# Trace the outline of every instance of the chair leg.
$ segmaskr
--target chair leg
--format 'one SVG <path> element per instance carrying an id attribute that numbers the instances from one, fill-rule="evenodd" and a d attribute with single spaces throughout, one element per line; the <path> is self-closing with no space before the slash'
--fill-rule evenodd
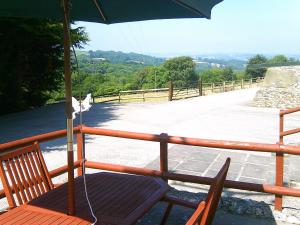
<path id="1" fill-rule="evenodd" d="M 160 225 L 165 225 L 170 213 L 172 209 L 173 205 L 172 203 L 168 203 L 168 205 L 165 211 L 161 222 Z"/>

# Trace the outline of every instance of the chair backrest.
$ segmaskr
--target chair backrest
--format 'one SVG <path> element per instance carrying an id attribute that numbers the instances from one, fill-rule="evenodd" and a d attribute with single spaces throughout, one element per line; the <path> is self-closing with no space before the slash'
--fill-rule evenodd
<path id="1" fill-rule="evenodd" d="M 230 158 L 227 158 L 226 162 L 225 163 L 221 169 L 215 177 L 213 182 L 210 187 L 206 200 L 201 202 L 200 203 L 197 208 L 193 215 L 190 218 L 186 224 L 187 225 L 211 225 L 215 214 L 218 207 L 218 205 L 222 192 L 227 173 L 229 168 L 230 162 Z"/>
<path id="2" fill-rule="evenodd" d="M 15 198 L 18 200 L 18 204 L 21 205 L 53 189 L 53 184 L 50 175 L 48 171 L 44 160 L 38 143 L 37 142 L 32 145 L 16 149 L 17 150 L 0 155 L 0 175 L 6 197 L 10 208 L 16 207 L 17 206 Z"/>

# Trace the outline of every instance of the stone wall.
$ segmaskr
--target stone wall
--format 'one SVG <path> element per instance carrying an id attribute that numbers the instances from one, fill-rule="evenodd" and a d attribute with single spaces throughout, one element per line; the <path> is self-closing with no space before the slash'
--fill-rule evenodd
<path id="1" fill-rule="evenodd" d="M 280 67 L 268 68 L 266 75 L 262 84 L 260 90 L 258 90 L 254 99 L 253 100 L 252 105 L 258 107 L 263 107 L 278 108 L 282 109 L 287 108 L 292 108 L 300 106 L 300 66 L 288 66 L 284 67 Z"/>

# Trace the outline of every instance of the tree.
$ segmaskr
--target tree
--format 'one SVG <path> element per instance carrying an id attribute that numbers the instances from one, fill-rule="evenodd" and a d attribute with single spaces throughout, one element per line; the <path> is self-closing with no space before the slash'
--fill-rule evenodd
<path id="1" fill-rule="evenodd" d="M 282 64 L 289 62 L 289 60 L 286 56 L 282 55 L 277 55 L 272 58 L 268 60 L 268 64 L 280 64 L 284 63 Z"/>
<path id="2" fill-rule="evenodd" d="M 226 81 L 231 81 L 236 80 L 236 75 L 230 67 L 227 67 L 223 69 L 217 68 L 215 68 L 203 71 L 200 74 L 200 76 L 203 82 L 212 83 L 216 83 Z"/>
<path id="3" fill-rule="evenodd" d="M 265 56 L 258 54 L 251 58 L 250 58 L 247 64 L 246 71 L 246 75 L 252 77 L 252 78 L 263 77 L 265 74 L 267 69 L 264 67 L 255 67 L 255 65 L 263 64 L 267 63 L 268 60 L 267 59 Z"/>
<path id="4" fill-rule="evenodd" d="M 144 68 L 136 72 L 134 76 L 135 76 L 132 88 L 137 90 L 142 89 L 145 84 L 148 83 L 147 80 L 147 78 L 152 71 L 151 72 L 152 68 L 151 67 L 148 67 Z"/>
<path id="5" fill-rule="evenodd" d="M 56 90 L 60 87 L 63 80 L 63 28 L 61 23 L 55 22 L 45 19 L 29 19 L 1 18 L 0 23 L 1 28 L 0 35 L 0 46 L 1 54 L 0 58 L 1 62 L 0 69 L 0 104 L 6 107 L 1 107 L 0 111 L 0 115 L 27 109 L 31 107 L 43 105 L 50 97 L 50 92 Z M 73 45 L 78 48 L 88 40 L 83 28 L 78 28 L 71 31 Z"/>
<path id="6" fill-rule="evenodd" d="M 131 86 L 132 89 L 149 89 L 165 87 L 166 86 L 166 82 L 164 79 L 162 67 L 148 66 L 137 71 L 134 75 L 133 80 Z"/>
<path id="7" fill-rule="evenodd" d="M 236 80 L 236 76 L 231 67 L 227 67 L 223 69 L 223 73 L 224 81 L 231 81 Z"/>
<path id="8" fill-rule="evenodd" d="M 195 67 L 196 65 L 192 58 L 183 56 L 184 57 L 177 57 L 167 60 L 163 65 L 164 68 L 166 72 L 165 74 L 167 82 L 168 81 L 173 81 L 174 85 L 177 86 L 187 86 L 195 82 L 197 82 L 198 78 L 198 77 L 195 71 Z"/>

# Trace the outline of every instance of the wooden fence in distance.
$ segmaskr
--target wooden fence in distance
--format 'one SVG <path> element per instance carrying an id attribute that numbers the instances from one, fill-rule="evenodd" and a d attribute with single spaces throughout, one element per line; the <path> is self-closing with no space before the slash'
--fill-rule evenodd
<path id="1" fill-rule="evenodd" d="M 169 101 L 188 98 L 192 97 L 210 95 L 210 94 L 219 93 L 237 90 L 255 87 L 259 86 L 264 79 L 257 78 L 259 79 L 254 79 L 230 81 L 223 82 L 209 83 L 204 83 L 200 79 L 198 83 L 194 83 L 186 87 L 175 87 L 171 81 L 167 88 L 152 89 L 134 90 L 121 91 L 118 93 L 111 94 L 99 96 L 93 96 L 93 103 L 104 102 L 134 102 L 165 101 Z"/>

